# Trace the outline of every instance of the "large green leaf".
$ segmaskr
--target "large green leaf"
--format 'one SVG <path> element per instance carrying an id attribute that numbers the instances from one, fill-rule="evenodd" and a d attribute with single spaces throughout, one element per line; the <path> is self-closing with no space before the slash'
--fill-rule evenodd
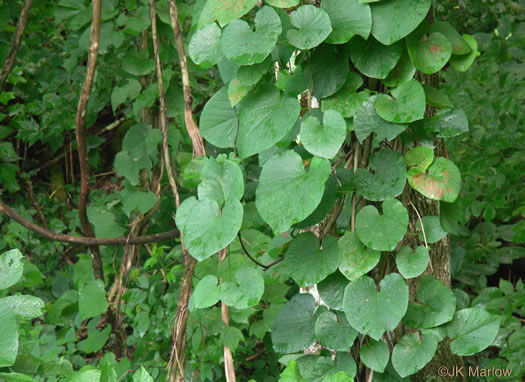
<path id="1" fill-rule="evenodd" d="M 357 335 L 357 333 L 349 324 L 346 318 L 343 314 L 336 314 L 330 311 L 328 311 L 321 314 L 317 319 L 315 326 L 315 335 L 322 345 L 336 351 L 348 351 L 352 345 Z"/>
<path id="2" fill-rule="evenodd" d="M 343 299 L 345 287 L 348 285 L 348 279 L 343 276 L 338 270 L 330 275 L 318 284 L 317 283 L 317 288 L 320 296 L 324 303 L 328 305 L 332 309 L 338 310 L 342 310 L 343 306 Z"/>
<path id="3" fill-rule="evenodd" d="M 21 252 L 17 249 L 13 249 L 3 253 L 0 257 L 0 290 L 6 289 L 15 284 L 19 281 L 22 276 L 23 272 L 23 263 L 21 262 L 22 256 Z"/>
<path id="4" fill-rule="evenodd" d="M 255 28 L 254 32 L 247 22 L 240 20 L 232 20 L 222 32 L 221 43 L 224 54 L 230 61 L 240 65 L 251 65 L 257 63 L 261 63 L 271 52 L 274 48 L 278 38 L 282 31 L 280 18 L 273 8 L 266 6 L 258 11 L 254 20 Z"/>
<path id="5" fill-rule="evenodd" d="M 358 0 L 325 0 L 321 2 L 321 8 L 326 11 L 331 21 L 332 31 L 326 40 L 326 42 L 334 44 L 342 44 L 348 42 L 354 35 L 359 35 L 365 39 L 368 39 L 372 26 L 372 21 L 370 8 L 368 4 L 364 4 Z"/>
<path id="6" fill-rule="evenodd" d="M 383 0 L 379 2 L 371 4 L 372 18 L 372 34 L 377 40 L 386 45 L 390 45 L 400 40 L 412 32 L 425 18 L 431 5 L 431 0 Z"/>
<path id="7" fill-rule="evenodd" d="M 331 172 L 330 163 L 325 159 L 313 157 L 308 173 L 305 171 L 301 157 L 293 151 L 287 151 L 273 156 L 263 166 L 256 191 L 256 206 L 259 213 L 276 234 L 286 231 L 294 224 L 303 220 L 313 212 L 322 199 L 325 184 Z"/>
<path id="8" fill-rule="evenodd" d="M 369 77 L 381 79 L 387 78 L 390 72 L 393 70 L 403 54 L 403 44 L 399 43 L 388 46 L 382 44 L 372 37 L 365 40 L 360 37 L 354 37 L 348 44 L 350 56 L 352 62 L 360 72 Z"/>
<path id="9" fill-rule="evenodd" d="M 469 130 L 468 118 L 465 112 L 461 109 L 443 109 L 445 110 L 440 110 L 431 118 L 424 121 L 425 130 L 432 132 L 437 132 L 437 137 L 442 138 L 447 138 L 457 136 L 466 132 Z"/>
<path id="10" fill-rule="evenodd" d="M 421 72 L 427 74 L 432 74 L 437 72 L 445 66 L 452 54 L 452 45 L 448 39 L 442 34 L 437 32 L 426 34 L 425 30 L 419 32 L 419 28 L 407 38 L 407 48 L 412 61 L 417 69 Z"/>
<path id="11" fill-rule="evenodd" d="M 356 180 L 357 191 L 368 200 L 373 201 L 381 201 L 390 197 L 396 197 L 402 193 L 406 182 L 406 178 L 407 174 L 405 161 L 402 155 L 389 149 L 384 149 L 371 155 L 369 161 L 369 168 L 374 171 L 371 173 L 365 169 L 359 168 L 355 174 Z"/>
<path id="12" fill-rule="evenodd" d="M 268 84 L 257 89 L 246 97 L 239 106 L 239 131 L 237 141 L 237 146 L 240 158 L 246 158 L 269 148 L 283 138 L 293 127 L 299 116 L 300 110 L 300 105 L 297 99 L 280 95 L 279 91 L 275 86 Z"/>
<path id="13" fill-rule="evenodd" d="M 107 300 L 103 280 L 90 280 L 83 285 L 79 291 L 79 300 L 78 302 L 80 318 L 82 320 L 103 314 L 107 310 L 109 305 Z"/>
<path id="14" fill-rule="evenodd" d="M 423 237 L 422 233 L 419 234 L 419 238 L 422 242 L 426 238 L 427 243 L 435 243 L 439 241 L 445 237 L 448 233 L 441 227 L 440 220 L 440 216 L 425 216 L 421 219 L 423 224 L 423 228 L 425 232 L 425 237 Z M 418 221 L 418 226 L 421 230 L 421 226 Z"/>
<path id="15" fill-rule="evenodd" d="M 197 64 L 204 68 L 207 68 L 217 64 L 223 56 L 221 44 L 221 28 L 215 23 L 211 23 L 197 30 L 193 35 L 188 46 L 188 53 L 191 59 Z"/>
<path id="16" fill-rule="evenodd" d="M 199 129 L 204 139 L 205 139 L 217 147 L 226 148 L 234 146 L 235 139 L 238 123 L 236 116 L 228 97 L 228 91 L 226 87 L 222 87 L 219 91 L 212 96 L 205 105 L 201 114 Z"/>
<path id="17" fill-rule="evenodd" d="M 426 172 L 418 168 L 411 168 L 408 172 L 408 181 L 411 186 L 425 196 L 431 199 L 440 200 L 451 203 L 457 199 L 461 185 L 461 176 L 459 170 L 453 162 L 441 157 L 437 157 Z"/>
<path id="18" fill-rule="evenodd" d="M 15 314 L 9 306 L 4 304 L 0 306 L 0 325 L 2 329 L 0 331 L 0 367 L 10 366 L 14 364 L 18 351 L 18 327 Z"/>
<path id="19" fill-rule="evenodd" d="M 230 21 L 241 17 L 250 11 L 256 4 L 257 0 L 209 0 L 211 11 L 215 16 L 219 22 L 219 24 L 223 27 L 230 22 Z"/>
<path id="20" fill-rule="evenodd" d="M 456 309 L 456 298 L 453 292 L 440 281 L 429 275 L 421 277 L 419 284 L 417 294 L 418 299 L 423 305 L 415 303 L 409 304 L 407 313 L 402 322 L 409 327 L 416 328 L 433 328 L 448 322 L 452 320 Z"/>
<path id="21" fill-rule="evenodd" d="M 227 201 L 221 211 L 217 202 L 209 199 L 202 200 L 198 200 L 194 197 L 190 197 L 183 202 L 177 211 L 176 218 L 176 224 L 183 235 L 185 244 L 190 255 L 196 259 L 201 261 L 211 256 L 215 253 L 224 248 L 234 240 L 242 224 L 243 210 L 241 203 L 235 199 Z"/>
<path id="22" fill-rule="evenodd" d="M 312 154 L 316 156 L 331 159 L 335 157 L 345 140 L 347 131 L 346 126 L 346 122 L 339 112 L 332 110 L 328 110 L 323 113 L 323 118 L 322 123 L 314 116 L 306 117 L 301 123 L 300 139 L 306 149 Z"/>
<path id="23" fill-rule="evenodd" d="M 469 35 L 465 34 L 463 37 L 464 41 L 468 44 L 471 49 L 470 53 L 462 55 L 456 55 L 452 56 L 450 60 L 450 64 L 452 67 L 460 72 L 464 72 L 468 70 L 474 61 L 476 57 L 480 54 L 478 51 L 478 44 L 475 38 Z"/>
<path id="24" fill-rule="evenodd" d="M 315 321 L 314 317 L 315 305 L 315 301 L 312 295 L 308 294 L 297 294 L 288 301 L 281 309 L 276 316 L 271 333 L 272 342 L 275 351 L 279 353 L 292 353 L 302 351 L 309 346 L 315 341 Z"/>
<path id="25" fill-rule="evenodd" d="M 313 94 L 316 98 L 321 99 L 332 95 L 338 91 L 344 84 L 347 78 L 349 72 L 348 57 L 346 46 L 342 45 L 330 45 L 324 44 L 311 52 L 310 63 L 305 72 L 308 83 L 311 79 L 313 87 Z"/>
<path id="26" fill-rule="evenodd" d="M 418 167 L 421 171 L 426 171 L 432 163 L 434 159 L 434 152 L 432 148 L 424 146 L 417 146 L 412 149 L 408 151 L 405 155 L 406 162 L 408 166 L 414 166 Z"/>
<path id="27" fill-rule="evenodd" d="M 227 159 L 225 155 L 221 155 L 216 159 L 212 157 L 208 158 L 205 163 L 200 172 L 202 180 L 198 187 L 198 195 L 200 200 L 208 199 L 215 200 L 221 207 L 226 201 L 240 200 L 244 193 L 244 181 L 242 171 L 238 164 Z"/>
<path id="28" fill-rule="evenodd" d="M 356 217 L 356 233 L 360 240 L 368 247 L 378 251 L 393 251 L 405 235 L 408 225 L 408 212 L 398 199 L 388 198 L 383 201 L 382 206 L 383 215 L 380 215 L 375 207 L 371 205 L 366 206 L 359 211 Z"/>
<path id="29" fill-rule="evenodd" d="M 302 50 L 306 49 L 310 49 L 319 45 L 325 40 L 332 31 L 332 29 L 329 16 L 325 11 L 312 5 L 303 5 L 290 14 L 290 21 L 294 28 L 287 31 L 286 36 L 290 44 Z"/>
<path id="30" fill-rule="evenodd" d="M 426 269 L 428 265 L 429 261 L 429 254 L 427 249 L 423 246 L 417 247 L 413 252 L 409 246 L 402 246 L 396 255 L 396 265 L 400 274 L 407 279 L 416 277 L 422 274 Z"/>
<path id="31" fill-rule="evenodd" d="M 355 232 L 347 232 L 339 240 L 339 245 L 341 249 L 341 262 L 339 265 L 339 270 L 349 281 L 354 281 L 374 268 L 379 262 L 381 253 L 366 247 L 359 239 Z"/>
<path id="32" fill-rule="evenodd" d="M 390 352 L 386 343 L 381 340 L 375 341 L 370 339 L 367 343 L 362 346 L 359 351 L 359 356 L 363 363 L 369 368 L 379 373 L 383 373 L 388 363 L 390 356 Z"/>
<path id="33" fill-rule="evenodd" d="M 336 270 L 341 260 L 340 250 L 336 238 L 332 237 L 328 237 L 323 240 L 322 247 L 322 251 L 319 247 L 319 240 L 312 232 L 307 232 L 299 235 L 292 241 L 287 251 L 283 265 L 288 273 L 300 287 L 310 286 L 316 284 L 324 279 Z"/>
<path id="34" fill-rule="evenodd" d="M 231 306 L 237 309 L 245 309 L 251 306 L 258 304 L 264 292 L 264 279 L 259 270 L 253 268 L 243 267 L 236 272 L 236 283 L 230 282 L 224 282 L 220 287 L 220 298 L 226 305 Z"/>
<path id="35" fill-rule="evenodd" d="M 433 22 L 430 27 L 430 33 L 435 33 L 435 32 L 443 34 L 452 44 L 452 54 L 457 55 L 462 55 L 470 53 L 472 50 L 468 44 L 451 24 L 447 22 L 437 21 L 439 22 Z"/>
<path id="36" fill-rule="evenodd" d="M 344 118 L 350 118 L 354 117 L 356 111 L 363 102 L 369 98 L 370 92 L 366 89 L 358 93 L 355 91 L 363 84 L 363 80 L 361 76 L 354 72 L 349 72 L 346 81 L 342 87 L 333 95 L 328 98 L 326 98 L 322 101 L 321 106 L 322 112 L 331 109 L 338 111 Z"/>
<path id="37" fill-rule="evenodd" d="M 430 333 L 425 334 L 420 338 L 419 333 L 409 333 L 404 335 L 394 347 L 392 354 L 392 363 L 395 369 L 402 378 L 406 377 L 415 373 L 423 368 L 433 357 L 437 349 L 438 341 L 437 337 Z"/>
<path id="38" fill-rule="evenodd" d="M 15 295 L 13 296 L 8 296 L 0 299 L 0 306 L 9 306 L 14 313 L 19 316 L 27 319 L 31 319 L 40 316 L 44 313 L 44 302 L 39 298 L 35 296 L 27 295 Z"/>
<path id="39" fill-rule="evenodd" d="M 398 86 L 391 91 L 393 97 L 383 94 L 379 94 L 374 103 L 375 109 L 379 116 L 388 121 L 396 123 L 409 123 L 423 118 L 425 110 L 426 104 L 424 89 L 419 81 L 413 79 Z"/>
<path id="40" fill-rule="evenodd" d="M 368 335 L 378 341 L 385 331 L 390 331 L 395 329 L 405 314 L 408 303 L 408 287 L 401 276 L 396 273 L 391 273 L 384 277 L 380 283 L 380 292 L 377 291 L 375 281 L 371 278 L 367 276 L 363 276 L 355 281 L 351 282 L 346 288 L 343 303 L 343 309 L 351 326 L 361 333 Z"/>
<path id="41" fill-rule="evenodd" d="M 218 302 L 220 297 L 219 292 L 218 280 L 216 276 L 212 275 L 207 275 L 200 280 L 191 296 L 192 302 L 194 307 L 198 309 L 202 309 L 210 307 L 214 305 Z"/>
<path id="42" fill-rule="evenodd" d="M 447 336 L 453 339 L 450 345 L 451 351 L 455 354 L 462 356 L 468 356 L 480 352 L 492 344 L 497 335 L 499 330 L 501 317 L 491 314 L 485 310 L 477 308 L 469 308 L 457 311 L 452 322 L 446 328 L 447 332 Z"/>
<path id="43" fill-rule="evenodd" d="M 379 141 L 385 139 L 392 140 L 400 134 L 406 129 L 407 125 L 399 124 L 386 121 L 378 115 L 374 107 L 376 96 L 372 96 L 367 100 L 363 102 L 356 112 L 353 120 L 355 135 L 361 144 L 371 133 L 375 132 Z"/>

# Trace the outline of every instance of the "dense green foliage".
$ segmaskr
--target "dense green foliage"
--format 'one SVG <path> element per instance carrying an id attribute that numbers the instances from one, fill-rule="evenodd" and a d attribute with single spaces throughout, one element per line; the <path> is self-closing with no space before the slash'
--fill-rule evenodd
<path id="1" fill-rule="evenodd" d="M 96 277 L 89 247 L 43 237 L 0 213 L 0 381 L 166 381 L 172 355 L 172 330 L 188 254 L 196 260 L 187 326 L 185 380 L 224 381 L 225 348 L 230 348 L 238 381 L 329 382 L 435 379 L 439 370 L 424 367 L 444 352 L 469 365 L 513 370 L 508 380 L 520 381 L 525 373 L 525 289 L 523 283 L 525 248 L 525 140 L 523 104 L 525 84 L 525 3 L 518 1 L 457 2 L 422 0 L 323 0 L 319 2 L 292 0 L 214 0 L 176 1 L 188 59 L 194 111 L 208 156 L 195 158 L 185 122 L 182 79 L 167 0 L 155 1 L 168 119 L 167 146 L 162 145 L 160 98 L 148 0 L 103 0 L 96 76 L 86 112 L 88 160 L 91 173 L 87 215 L 97 238 L 143 236 L 178 229 L 184 238 L 138 245 L 99 246 L 105 280 Z M 27 220 L 59 234 L 83 235 L 78 210 L 80 189 L 75 114 L 86 70 L 92 12 L 90 1 L 52 0 L 33 4 L 15 64 L 0 95 L 0 199 Z M 5 0 L 0 3 L 0 64 L 6 59 L 23 1 Z M 176 209 L 163 158 L 165 147 L 174 165 L 181 204 Z"/>

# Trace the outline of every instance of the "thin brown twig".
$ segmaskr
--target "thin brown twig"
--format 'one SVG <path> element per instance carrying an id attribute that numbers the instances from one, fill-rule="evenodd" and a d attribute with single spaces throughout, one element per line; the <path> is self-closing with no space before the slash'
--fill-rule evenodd
<path id="1" fill-rule="evenodd" d="M 413 208 L 414 209 L 419 221 L 420 225 L 421 225 L 422 233 L 424 241 L 425 248 L 427 249 L 427 252 L 429 252 L 428 249 L 428 245 L 425 231 L 421 216 L 420 215 L 417 209 L 414 204 L 410 201 L 409 202 L 409 203 Z M 430 256 L 430 252 L 429 254 L 429 262 L 431 271 L 433 271 L 433 269 L 432 262 Z"/>
<path id="2" fill-rule="evenodd" d="M 28 195 L 31 202 L 37 211 L 37 214 L 41 222 L 45 229 L 49 229 L 45 215 L 44 215 L 42 210 L 38 204 L 34 196 L 34 192 L 31 181 L 28 179 L 25 181 L 28 188 Z"/>
<path id="3" fill-rule="evenodd" d="M 30 9 L 32 5 L 32 0 L 25 0 L 24 4 L 22 8 L 18 22 L 16 27 L 15 34 L 1 71 L 0 72 L 0 92 L 2 92 L 3 87 L 13 67 L 16 60 L 17 54 L 25 28 L 27 25 L 29 14 Z"/>

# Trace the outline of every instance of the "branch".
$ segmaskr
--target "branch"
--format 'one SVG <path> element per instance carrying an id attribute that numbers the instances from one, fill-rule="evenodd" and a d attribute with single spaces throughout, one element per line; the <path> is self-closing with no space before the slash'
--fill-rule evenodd
<path id="1" fill-rule="evenodd" d="M 86 73 L 78 104 L 75 121 L 76 133 L 81 181 L 80 193 L 78 207 L 78 213 L 82 229 L 86 237 L 95 237 L 86 212 L 86 206 L 89 195 L 89 182 L 90 172 L 87 154 L 85 125 L 86 123 L 86 113 L 96 68 L 97 59 L 100 36 L 101 18 L 101 0 L 92 0 L 92 16 L 91 33 L 87 64 Z M 92 254 L 92 264 L 96 278 L 103 280 L 103 267 L 99 249 L 96 245 L 91 245 L 90 250 Z"/>
<path id="2" fill-rule="evenodd" d="M 124 236 L 116 238 L 102 238 L 75 236 L 63 234 L 58 234 L 34 224 L 20 215 L 13 209 L 0 201 L 0 211 L 20 224 L 31 231 L 40 235 L 50 240 L 90 246 L 109 245 L 143 244 L 165 241 L 179 237 L 179 230 L 174 230 L 152 235 L 135 237 L 131 236 Z"/>
<path id="3" fill-rule="evenodd" d="M 284 256 L 274 261 L 267 265 L 262 264 L 252 257 L 244 245 L 242 237 L 240 232 L 238 232 L 238 236 L 241 246 L 242 249 L 249 259 L 257 265 L 263 268 L 263 270 L 265 273 L 268 269 L 284 260 Z"/>
<path id="4" fill-rule="evenodd" d="M 28 21 L 29 11 L 32 5 L 32 0 L 25 0 L 24 4 L 22 8 L 16 29 L 15 34 L 2 69 L 0 73 L 0 92 L 2 92 L 3 87 L 14 65 L 23 34 Z"/>

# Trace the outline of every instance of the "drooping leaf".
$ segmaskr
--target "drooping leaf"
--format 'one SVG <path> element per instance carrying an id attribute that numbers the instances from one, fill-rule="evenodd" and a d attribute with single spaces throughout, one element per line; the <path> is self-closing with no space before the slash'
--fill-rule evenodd
<path id="1" fill-rule="evenodd" d="M 236 117 L 235 112 L 229 100 L 227 87 L 223 87 L 209 99 L 205 105 L 201 114 L 199 129 L 204 139 L 218 147 L 223 148 L 233 147 L 238 123 Z"/>
<path id="2" fill-rule="evenodd" d="M 212 157 L 208 158 L 200 172 L 202 180 L 198 187 L 198 195 L 200 200 L 208 199 L 215 200 L 221 206 L 226 202 L 241 199 L 244 193 L 244 181 L 242 171 L 238 164 L 229 160 L 222 154 L 216 159 Z"/>
<path id="3" fill-rule="evenodd" d="M 211 10 L 219 22 L 222 28 L 231 21 L 241 17 L 250 11 L 256 4 L 256 0 L 209 0 Z"/>
<path id="4" fill-rule="evenodd" d="M 464 72 L 468 70 L 476 58 L 479 54 L 478 49 L 478 44 L 475 38 L 466 34 L 462 36 L 464 40 L 469 46 L 471 49 L 470 53 L 462 55 L 455 55 L 451 57 L 450 61 L 450 65 L 455 69 L 460 72 Z"/>
<path id="5" fill-rule="evenodd" d="M 359 353 L 360 358 L 365 365 L 372 370 L 379 373 L 383 373 L 388 363 L 390 356 L 390 352 L 386 343 L 381 340 L 375 341 L 370 339 L 369 341 L 360 348 Z"/>
<path id="6" fill-rule="evenodd" d="M 236 272 L 236 283 L 230 282 L 224 282 L 220 287 L 220 298 L 226 305 L 231 306 L 237 309 L 245 309 L 251 306 L 258 304 L 264 292 L 264 280 L 259 270 L 253 268 L 243 267 Z"/>
<path id="7" fill-rule="evenodd" d="M 433 117 L 425 121 L 425 130 L 432 132 L 437 132 L 437 137 L 442 138 L 447 138 L 457 136 L 466 132 L 468 132 L 469 128 L 468 119 L 466 113 L 461 109 L 446 109 L 437 111 Z"/>
<path id="8" fill-rule="evenodd" d="M 390 45 L 400 40 L 412 32 L 425 18 L 431 5 L 431 0 L 385 0 L 371 4 L 372 18 L 372 34 L 377 40 L 386 45 Z"/>
<path id="9" fill-rule="evenodd" d="M 103 314 L 107 309 L 109 305 L 107 300 L 103 280 L 90 280 L 83 285 L 79 291 L 79 300 L 78 302 L 80 318 L 82 320 Z"/>
<path id="10" fill-rule="evenodd" d="M 378 115 L 374 107 L 376 96 L 372 96 L 367 100 L 363 102 L 356 112 L 353 120 L 355 134 L 361 144 L 372 132 L 375 132 L 379 141 L 385 139 L 392 140 L 400 134 L 406 129 L 407 125 L 399 124 L 386 121 Z"/>
<path id="11" fill-rule="evenodd" d="M 331 21 L 332 31 L 326 40 L 326 42 L 334 44 L 342 44 L 348 42 L 354 35 L 359 35 L 365 39 L 368 39 L 372 25 L 372 21 L 370 8 L 368 4 L 364 4 L 358 0 L 326 0 L 321 3 L 321 8 L 326 11 Z"/>
<path id="12" fill-rule="evenodd" d="M 417 294 L 418 299 L 423 305 L 416 303 L 409 304 L 407 313 L 402 322 L 409 327 L 416 328 L 433 328 L 448 322 L 452 320 L 456 309 L 456 298 L 453 292 L 440 281 L 429 275 L 421 277 L 419 284 Z"/>
<path id="13" fill-rule="evenodd" d="M 348 351 L 352 345 L 357 335 L 357 333 L 349 324 L 346 318 L 343 314 L 336 314 L 330 311 L 328 311 L 321 314 L 317 319 L 315 326 L 315 334 L 320 343 L 325 346 L 336 351 Z"/>
<path id="14" fill-rule="evenodd" d="M 5 305 L 0 305 L 0 324 L 2 328 L 0 331 L 0 367 L 6 367 L 14 364 L 18 353 L 18 327 L 15 314 L 9 306 Z"/>
<path id="15" fill-rule="evenodd" d="M 371 205 L 366 206 L 357 213 L 356 220 L 356 233 L 360 240 L 369 248 L 379 251 L 393 251 L 397 245 L 403 238 L 406 232 L 408 225 L 408 212 L 398 199 L 388 198 L 383 201 L 382 206 L 383 215 L 380 215 L 375 207 Z"/>
<path id="16" fill-rule="evenodd" d="M 223 344 L 229 347 L 232 351 L 233 352 L 235 352 L 240 342 L 244 342 L 244 336 L 240 329 L 237 328 L 232 326 L 226 326 L 222 335 L 222 340 Z"/>
<path id="17" fill-rule="evenodd" d="M 417 146 L 405 153 L 405 159 L 408 166 L 414 166 L 418 167 L 421 171 L 426 171 L 432 163 L 434 159 L 434 152 L 432 148 L 424 146 Z"/>
<path id="18" fill-rule="evenodd" d="M 407 51 L 404 50 L 402 55 L 395 67 L 390 72 L 387 78 L 383 79 L 382 81 L 386 86 L 391 87 L 396 87 L 411 80 L 414 76 L 416 69 L 413 64 Z"/>
<path id="19" fill-rule="evenodd" d="M 106 343 L 111 333 L 111 324 L 108 324 L 103 330 L 98 330 L 95 326 L 95 321 L 91 320 L 88 324 L 88 334 L 86 338 L 78 343 L 78 348 L 81 352 L 86 353 L 94 353 L 102 349 Z"/>
<path id="20" fill-rule="evenodd" d="M 6 289 L 15 284 L 19 281 L 22 276 L 23 272 L 23 263 L 21 262 L 22 256 L 21 252 L 17 249 L 13 249 L 3 253 L 0 257 L 0 290 Z"/>
<path id="21" fill-rule="evenodd" d="M 462 37 L 457 31 L 450 23 L 441 21 L 437 21 L 432 23 L 430 27 L 430 33 L 441 33 L 451 42 L 452 46 L 452 54 L 457 55 L 462 55 L 470 53 L 472 50 L 469 45 Z"/>
<path id="22" fill-rule="evenodd" d="M 177 211 L 175 220 L 178 228 L 184 236 L 184 242 L 190 255 L 196 259 L 201 261 L 211 256 L 215 253 L 224 248 L 234 240 L 242 224 L 243 210 L 241 203 L 235 199 L 227 201 L 221 211 L 217 202 L 209 199 L 202 200 L 198 200 L 194 197 L 190 197 L 183 202 Z"/>
<path id="23" fill-rule="evenodd" d="M 271 333 L 272 342 L 275 351 L 281 353 L 292 353 L 302 351 L 309 346 L 315 341 L 315 321 L 314 317 L 315 303 L 313 296 L 309 294 L 297 294 L 288 301 L 280 310 L 275 319 Z"/>
<path id="24" fill-rule="evenodd" d="M 322 199 L 325 184 L 331 172 L 330 163 L 325 159 L 315 157 L 311 160 L 309 171 L 305 171 L 301 157 L 293 151 L 287 151 L 273 156 L 263 166 L 256 191 L 256 203 L 257 209 L 262 218 L 267 222 L 276 234 L 286 231 L 294 224 L 303 220 L 313 212 Z"/>
<path id="25" fill-rule="evenodd" d="M 351 326 L 361 333 L 368 335 L 378 341 L 385 331 L 391 331 L 397 326 L 405 314 L 408 303 L 408 287 L 401 276 L 395 273 L 391 273 L 384 277 L 380 283 L 380 291 L 377 293 L 375 281 L 371 278 L 367 276 L 363 276 L 349 284 L 346 288 L 343 303 L 343 309 Z"/>
<path id="26" fill-rule="evenodd" d="M 319 45 L 325 40 L 332 31 L 332 29 L 329 16 L 323 9 L 317 8 L 312 5 L 303 5 L 289 15 L 291 23 L 295 29 L 288 30 L 286 36 L 290 44 L 302 50 L 306 49 L 310 49 Z"/>
<path id="27" fill-rule="evenodd" d="M 430 333 L 424 335 L 420 338 L 419 333 L 409 333 L 404 335 L 394 347 L 392 354 L 392 363 L 395 369 L 402 378 L 406 377 L 415 373 L 423 368 L 433 357 L 437 349 L 438 342 L 437 337 Z"/>
<path id="28" fill-rule="evenodd" d="M 418 168 L 413 168 L 408 171 L 408 181 L 411 186 L 425 196 L 431 199 L 440 200 L 451 203 L 457 199 L 461 185 L 461 178 L 459 170 L 454 163 L 446 158 L 438 157 L 433 162 L 426 172 Z"/>
<path id="29" fill-rule="evenodd" d="M 452 44 L 443 34 L 436 32 L 428 34 L 429 26 L 428 22 L 424 21 L 416 30 L 407 37 L 407 47 L 410 57 L 416 68 L 421 72 L 427 74 L 432 74 L 437 72 L 444 67 L 450 58 L 452 53 Z"/>
<path id="30" fill-rule="evenodd" d="M 402 246 L 396 255 L 396 265 L 399 272 L 403 277 L 407 279 L 416 277 L 422 274 L 426 269 L 428 265 L 429 261 L 429 254 L 427 249 L 423 246 L 417 247 L 415 251 L 412 251 L 410 247 L 406 246 Z"/>
<path id="31" fill-rule="evenodd" d="M 350 56 L 352 62 L 360 72 L 369 77 L 381 79 L 387 78 L 390 72 L 393 70 L 403 54 L 403 44 L 399 43 L 388 46 L 386 46 L 370 36 L 367 41 L 360 37 L 354 37 L 348 44 Z"/>
<path id="32" fill-rule="evenodd" d="M 191 59 L 198 65 L 204 68 L 208 68 L 217 64 L 222 59 L 223 55 L 221 44 L 221 28 L 215 23 L 211 23 L 197 30 L 193 35 L 188 46 L 188 53 Z"/>
<path id="33" fill-rule="evenodd" d="M 446 328 L 447 332 L 447 336 L 453 339 L 450 345 L 451 352 L 460 356 L 468 356 L 480 352 L 492 344 L 497 335 L 499 330 L 501 317 L 491 314 L 485 310 L 477 308 L 470 308 L 457 311 L 451 323 Z"/>
<path id="34" fill-rule="evenodd" d="M 198 309 L 202 309 L 210 307 L 216 304 L 219 300 L 219 292 L 218 279 L 213 275 L 207 275 L 200 280 L 191 296 L 193 303 L 194 307 Z"/>
<path id="35" fill-rule="evenodd" d="M 447 235 L 447 232 L 442 229 L 440 222 L 440 216 L 424 216 L 422 219 L 423 226 L 425 233 L 426 241 L 431 244 L 439 241 Z M 419 235 L 420 240 L 424 240 L 421 232 Z M 419 222 L 418 223 L 418 227 L 421 229 Z"/>
<path id="36" fill-rule="evenodd" d="M 374 103 L 374 107 L 379 116 L 388 121 L 396 123 L 409 123 L 423 118 L 425 110 L 426 102 L 424 90 L 419 81 L 413 79 L 398 86 L 391 91 L 393 97 L 383 94 L 379 94 Z"/>
<path id="37" fill-rule="evenodd" d="M 332 309 L 339 310 L 343 310 L 343 299 L 345 287 L 348 285 L 348 280 L 340 272 L 336 271 L 320 282 L 317 286 L 321 299 Z"/>
<path id="38" fill-rule="evenodd" d="M 346 122 L 339 112 L 332 110 L 328 110 L 323 113 L 323 118 L 322 122 L 313 115 L 301 121 L 301 131 L 300 133 L 301 141 L 305 147 L 310 153 L 319 157 L 330 159 L 334 158 L 345 140 L 347 131 L 346 126 Z"/>
<path id="39" fill-rule="evenodd" d="M 381 253 L 372 249 L 368 248 L 360 241 L 355 232 L 347 232 L 339 240 L 339 246 L 341 249 L 341 262 L 339 265 L 339 270 L 349 281 L 354 281 L 374 268 L 379 262 Z"/>
<path id="40" fill-rule="evenodd" d="M 381 201 L 390 197 L 396 197 L 402 193 L 406 182 L 407 171 L 404 158 L 401 154 L 394 152 L 389 149 L 385 149 L 371 155 L 369 161 L 369 168 L 375 172 L 373 174 L 364 169 L 359 168 L 356 173 L 356 184 L 358 193 L 364 196 L 367 200 L 376 201 Z"/>
<path id="41" fill-rule="evenodd" d="M 271 52 L 274 48 L 278 38 L 281 33 L 281 22 L 279 16 L 272 7 L 265 6 L 258 11 L 254 20 L 255 28 L 254 32 L 247 22 L 240 20 L 234 20 L 230 22 L 222 32 L 221 43 L 222 49 L 227 59 L 239 65 L 250 65 L 262 62 Z"/>
<path id="42" fill-rule="evenodd" d="M 324 44 L 311 52 L 310 63 L 305 70 L 305 75 L 308 81 L 311 79 L 313 87 L 313 95 L 318 99 L 322 99 L 332 95 L 338 91 L 344 84 L 347 78 L 349 72 L 347 47 L 343 45 L 330 45 Z"/>
<path id="43" fill-rule="evenodd" d="M 282 96 L 277 88 L 271 85 L 266 85 L 259 88 L 254 92 L 250 93 L 241 103 L 239 109 L 239 131 L 237 141 L 237 146 L 240 158 L 246 158 L 269 148 L 283 138 L 293 127 L 299 116 L 300 110 L 300 105 L 296 98 Z"/>
<path id="44" fill-rule="evenodd" d="M 269 56 L 266 60 L 259 64 L 241 66 L 237 72 L 237 78 L 242 86 L 250 86 L 255 85 L 268 70 L 272 66 L 272 62 Z"/>
<path id="45" fill-rule="evenodd" d="M 313 285 L 321 281 L 336 270 L 341 260 L 341 256 L 339 247 L 336 238 L 332 237 L 328 237 L 323 240 L 322 250 L 319 247 L 319 240 L 312 232 L 307 232 L 299 235 L 292 241 L 287 251 L 283 265 L 294 281 L 301 287 Z"/>

